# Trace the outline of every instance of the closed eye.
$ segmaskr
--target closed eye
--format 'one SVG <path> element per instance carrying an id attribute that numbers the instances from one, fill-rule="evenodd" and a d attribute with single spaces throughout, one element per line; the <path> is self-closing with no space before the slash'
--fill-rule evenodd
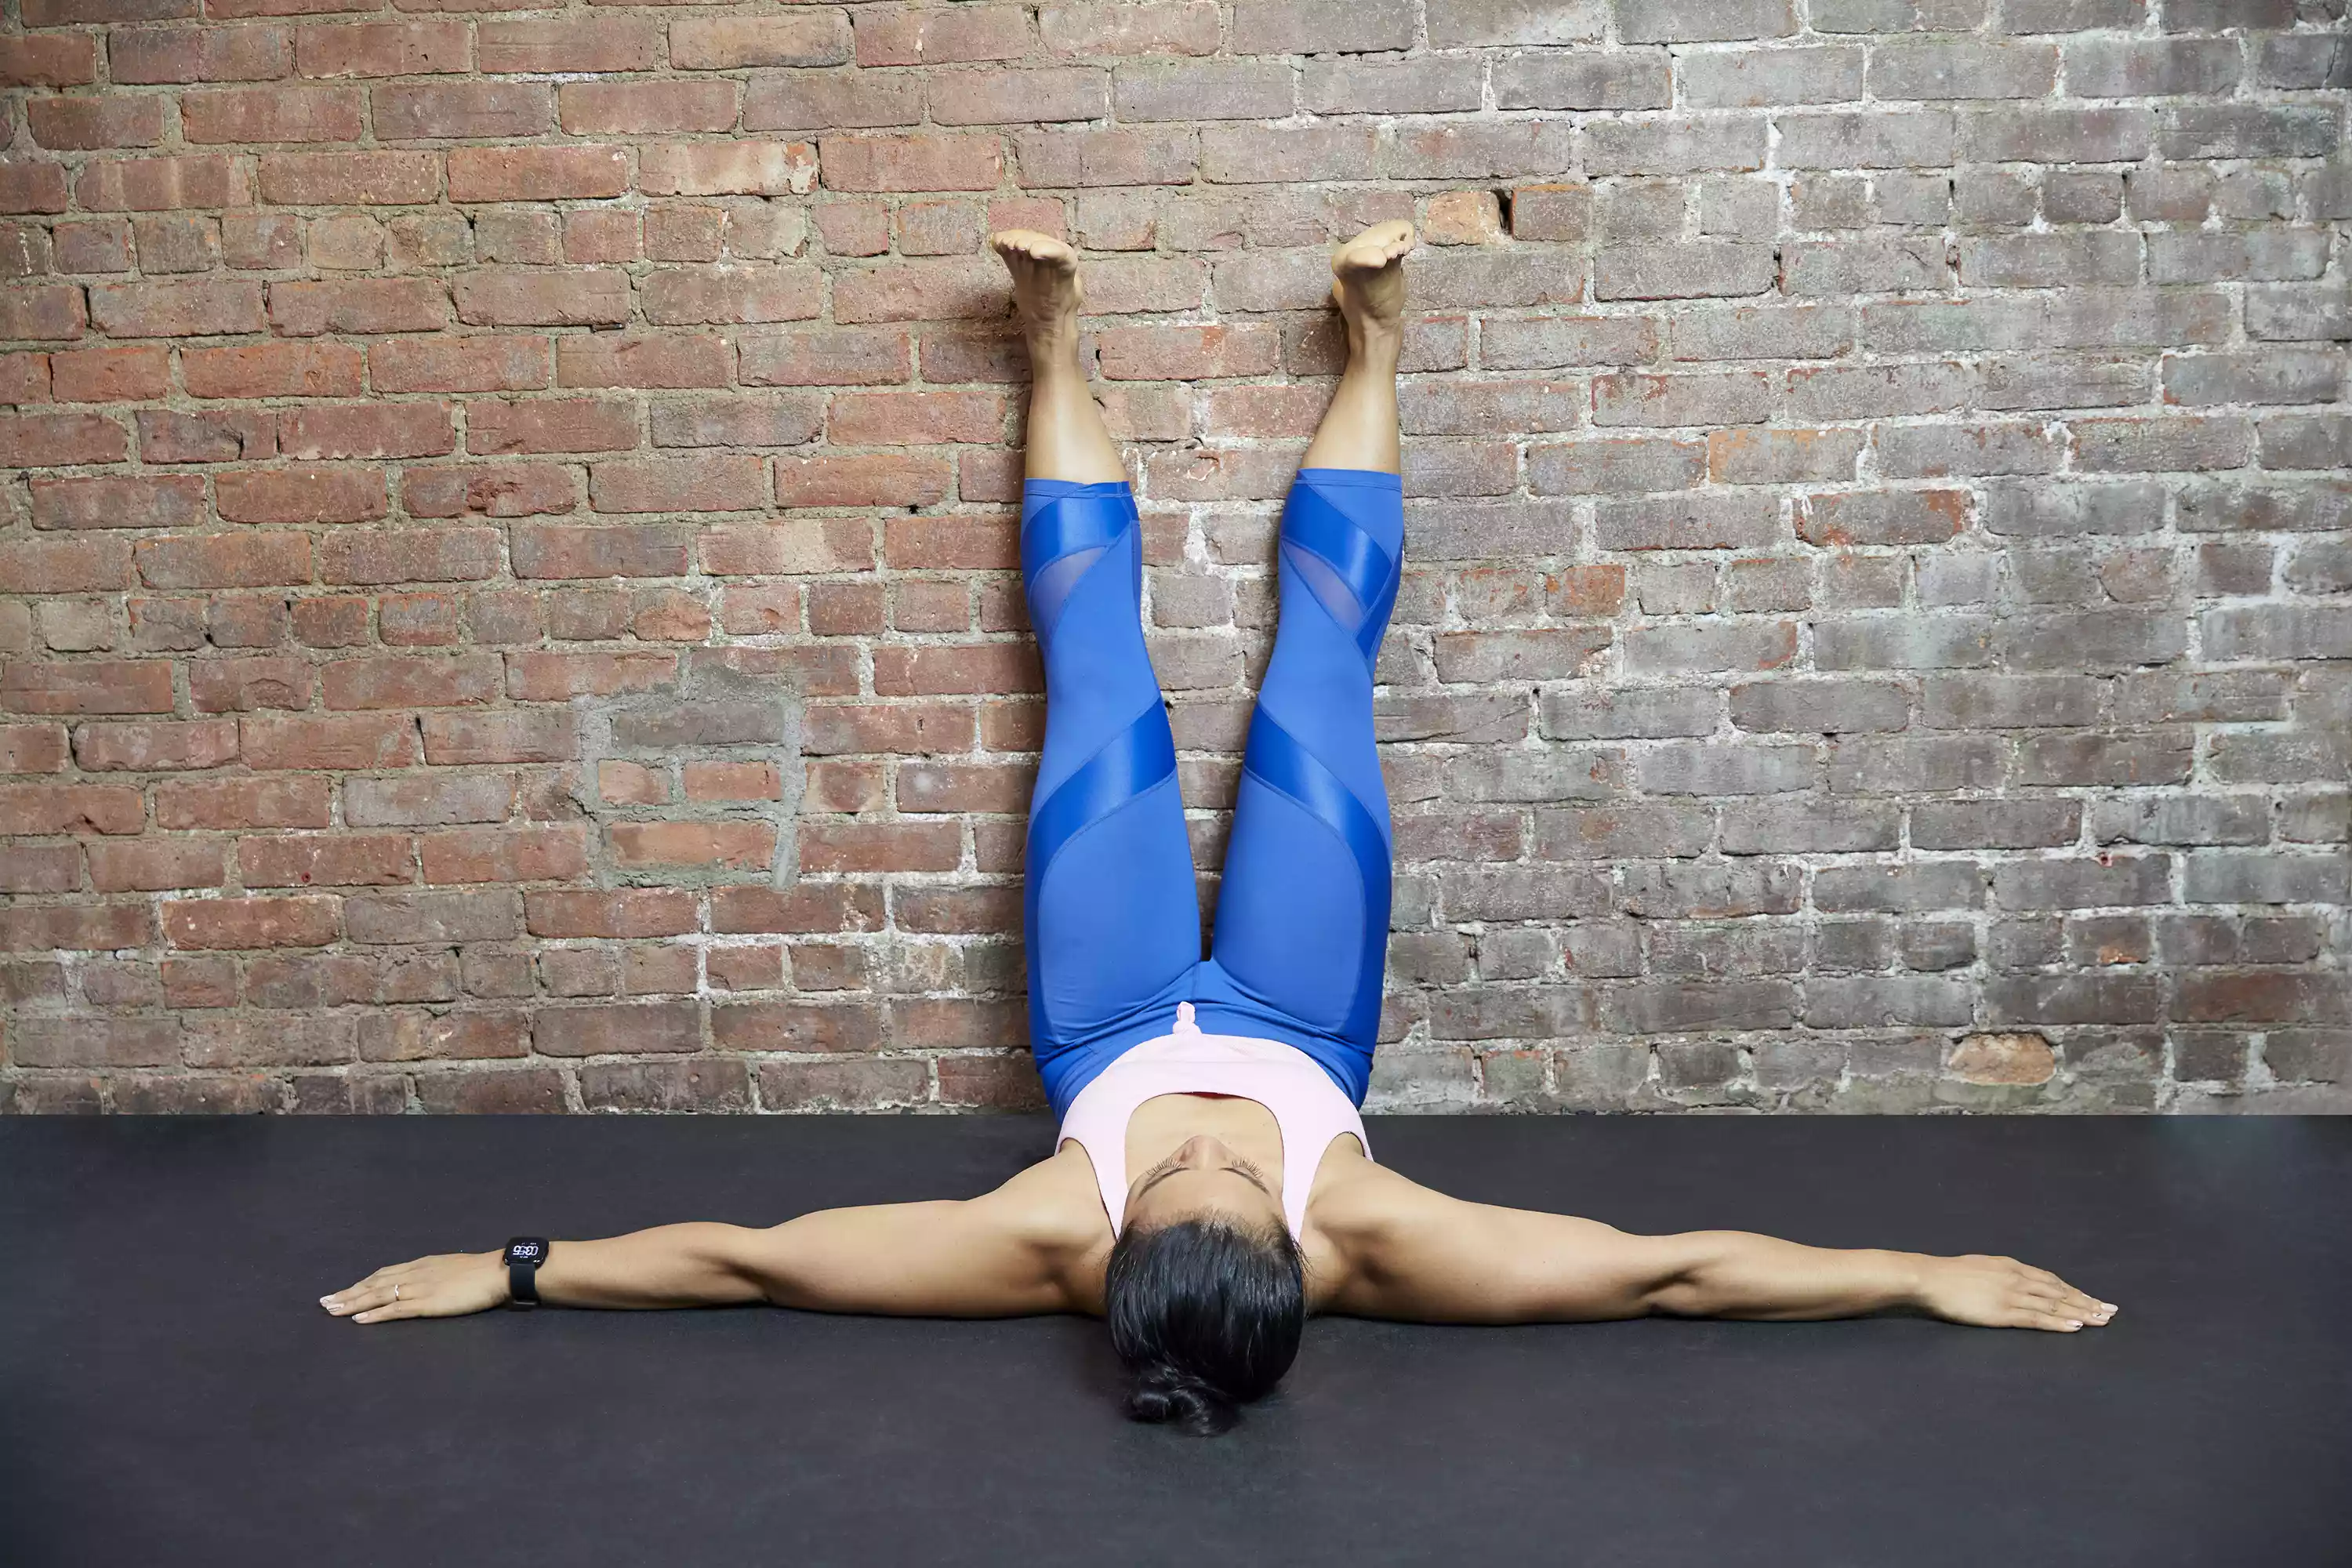
<path id="1" fill-rule="evenodd" d="M 1136 1191 L 1134 1198 L 1139 1200 L 1160 1182 L 1184 1169 L 1181 1164 L 1170 1163 L 1153 1173 Z M 1270 1197 L 1270 1192 L 1255 1168 L 1241 1163 L 1215 1168 L 1241 1175 L 1253 1185 Z"/>

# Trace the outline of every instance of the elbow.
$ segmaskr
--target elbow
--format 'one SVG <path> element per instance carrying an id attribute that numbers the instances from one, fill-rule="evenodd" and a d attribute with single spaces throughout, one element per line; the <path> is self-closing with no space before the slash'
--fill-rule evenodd
<path id="1" fill-rule="evenodd" d="M 1662 1237 L 1662 1250 L 1654 1268 L 1643 1282 L 1640 1294 L 1644 1312 L 1683 1317 L 1707 1317 L 1720 1314 L 1730 1304 L 1721 1286 L 1720 1252 L 1701 1237 Z"/>

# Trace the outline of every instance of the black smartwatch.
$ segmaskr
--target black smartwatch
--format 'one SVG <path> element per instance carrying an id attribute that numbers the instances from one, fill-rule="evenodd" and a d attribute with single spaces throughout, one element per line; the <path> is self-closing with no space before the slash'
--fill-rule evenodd
<path id="1" fill-rule="evenodd" d="M 547 1259 L 550 1243 L 543 1237 L 516 1237 L 506 1245 L 504 1258 L 508 1272 L 510 1307 L 521 1309 L 534 1308 L 540 1304 L 535 1281 L 536 1269 Z"/>

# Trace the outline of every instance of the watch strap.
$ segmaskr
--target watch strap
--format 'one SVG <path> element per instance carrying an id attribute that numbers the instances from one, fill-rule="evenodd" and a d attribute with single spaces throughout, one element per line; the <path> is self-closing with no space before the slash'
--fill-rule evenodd
<path id="1" fill-rule="evenodd" d="M 509 1241 L 505 1255 L 507 1268 L 510 1307 L 530 1310 L 541 1304 L 536 1286 L 536 1269 L 546 1258 L 549 1245 L 543 1238 L 518 1237 Z"/>

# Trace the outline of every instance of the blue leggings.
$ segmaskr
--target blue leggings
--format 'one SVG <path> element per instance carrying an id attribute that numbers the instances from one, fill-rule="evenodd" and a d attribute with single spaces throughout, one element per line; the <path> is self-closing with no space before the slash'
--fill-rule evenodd
<path id="1" fill-rule="evenodd" d="M 1044 652 L 1048 696 L 1046 731 L 1027 832 L 1024 917 L 1032 1049 L 1056 1116 L 1125 1048 L 1167 1032 L 1178 1003 L 1192 1001 L 1202 1030 L 1279 1039 L 1307 1052 L 1360 1105 L 1368 1087 L 1381 1005 L 1391 892 L 1391 827 L 1372 726 L 1372 667 L 1398 589 L 1403 526 L 1398 476 L 1355 469 L 1301 469 L 1289 493 L 1281 524 L 1279 629 L 1248 736 L 1210 957 L 1202 959 L 1198 899 L 1169 721 L 1140 627 L 1141 538 L 1136 505 L 1126 484 L 1031 480 L 1024 489 L 1022 563 L 1032 619 Z"/>

